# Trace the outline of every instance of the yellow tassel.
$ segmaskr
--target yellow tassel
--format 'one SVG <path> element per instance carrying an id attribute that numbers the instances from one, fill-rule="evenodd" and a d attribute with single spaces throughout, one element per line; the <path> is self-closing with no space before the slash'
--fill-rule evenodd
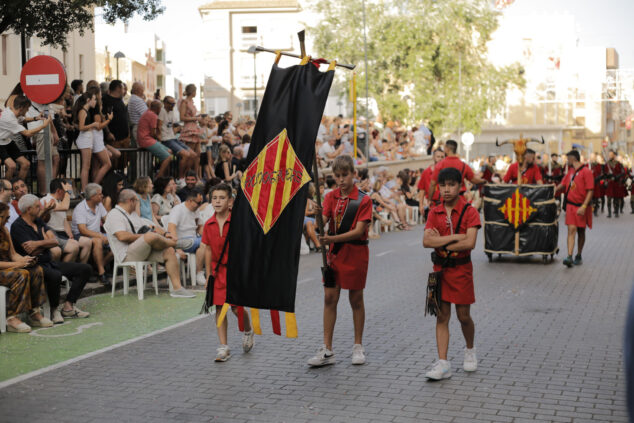
<path id="1" fill-rule="evenodd" d="M 337 63 L 336 60 L 332 60 L 330 63 L 330 64 L 327 71 L 334 71 Z"/>
<path id="2" fill-rule="evenodd" d="M 286 312 L 285 315 L 286 332 L 286 336 L 289 338 L 297 338 L 298 335 L 295 314 Z"/>
<path id="3" fill-rule="evenodd" d="M 260 320 L 259 311 L 258 309 L 252 308 L 251 311 L 252 322 L 252 326 L 254 333 L 258 335 L 262 335 L 262 332 L 260 324 Z"/>
<path id="4" fill-rule="evenodd" d="M 279 64 L 279 62 L 281 58 L 281 50 L 280 52 L 279 50 L 275 52 L 276 56 L 275 58 L 275 62 L 273 63 L 278 64 Z"/>
<path id="5" fill-rule="evenodd" d="M 305 65 L 309 63 L 311 58 L 310 56 L 307 56 L 303 57 L 300 63 L 300 65 Z"/>
<path id="6" fill-rule="evenodd" d="M 217 324 L 217 327 L 220 327 L 222 323 L 226 316 L 228 310 L 230 306 L 228 303 L 224 303 L 222 307 L 220 315 L 218 316 L 216 324 Z"/>

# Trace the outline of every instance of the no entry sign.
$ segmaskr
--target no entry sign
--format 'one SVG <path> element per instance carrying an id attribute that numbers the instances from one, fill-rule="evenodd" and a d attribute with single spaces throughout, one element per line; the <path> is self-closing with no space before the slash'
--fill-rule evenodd
<path id="1" fill-rule="evenodd" d="M 23 91 L 28 98 L 32 101 L 41 104 L 48 104 L 59 98 L 63 93 L 66 86 L 66 75 L 64 67 L 62 63 L 54 57 L 43 55 L 38 55 L 29 60 L 22 68 L 20 79 L 20 83 Z"/>

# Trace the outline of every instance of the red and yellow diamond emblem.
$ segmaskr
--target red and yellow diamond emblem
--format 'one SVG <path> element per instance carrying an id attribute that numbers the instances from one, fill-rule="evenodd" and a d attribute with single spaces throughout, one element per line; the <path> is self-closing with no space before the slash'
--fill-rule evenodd
<path id="1" fill-rule="evenodd" d="M 243 175 L 241 181 L 242 190 L 249 202 L 256 218 L 265 234 L 272 228 L 285 208 L 303 185 L 311 181 L 311 177 L 297 156 L 288 139 L 286 128 L 281 133 L 266 145 L 246 170 Z"/>
<path id="2" fill-rule="evenodd" d="M 519 192 L 519 188 L 517 188 L 511 197 L 508 197 L 499 209 L 503 213 L 506 220 L 516 229 L 521 225 L 527 222 L 529 218 L 537 209 L 533 208 L 530 202 L 530 200 Z"/>

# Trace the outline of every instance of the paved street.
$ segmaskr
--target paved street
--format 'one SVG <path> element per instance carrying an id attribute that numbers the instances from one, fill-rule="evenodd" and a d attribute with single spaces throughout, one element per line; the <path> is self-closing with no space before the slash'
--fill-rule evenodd
<path id="1" fill-rule="evenodd" d="M 429 251 L 421 247 L 422 226 L 411 232 L 390 233 L 371 243 L 371 261 L 366 297 L 365 343 L 368 361 L 365 366 L 351 366 L 352 328 L 350 307 L 342 300 L 335 337 L 336 365 L 320 369 L 308 369 L 306 361 L 321 343 L 322 292 L 319 280 L 319 255 L 302 256 L 297 297 L 298 339 L 292 340 L 272 335 L 268 319 L 262 314 L 264 336 L 257 337 L 252 353 L 242 354 L 235 318 L 230 319 L 230 345 L 234 356 L 226 363 L 213 363 L 217 340 L 211 319 L 198 320 L 185 325 L 34 377 L 0 390 L 0 421 L 13 422 L 202 422 L 206 421 L 311 422 L 441 422 L 626 421 L 621 343 L 624 317 L 634 272 L 634 218 L 629 213 L 620 219 L 595 218 L 595 229 L 589 232 L 583 267 L 568 269 L 561 264 L 562 253 L 554 264 L 543 265 L 540 258 L 519 260 L 506 257 L 490 264 L 482 251 L 482 233 L 474 257 L 477 302 L 473 308 L 479 361 L 479 371 L 468 375 L 461 370 L 463 342 L 458 321 L 452 318 L 450 356 L 455 372 L 451 379 L 435 383 L 425 382 L 424 374 L 436 357 L 433 318 L 423 316 L 423 298 L 426 275 L 430 269 Z M 566 249 L 562 226 L 559 247 Z"/>

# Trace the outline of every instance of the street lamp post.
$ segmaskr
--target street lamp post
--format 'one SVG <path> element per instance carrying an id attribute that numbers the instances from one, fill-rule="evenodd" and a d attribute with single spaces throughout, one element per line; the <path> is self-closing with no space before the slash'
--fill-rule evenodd
<path id="1" fill-rule="evenodd" d="M 254 62 L 254 119 L 258 120 L 257 119 L 257 84 L 256 63 L 257 46 L 253 45 L 249 47 L 248 52 L 252 54 L 253 54 Z"/>
<path id="2" fill-rule="evenodd" d="M 125 55 L 125 54 L 120 51 L 119 51 L 114 54 L 114 58 L 116 59 L 116 72 L 117 78 L 115 79 L 119 80 L 119 59 L 127 57 Z"/>

